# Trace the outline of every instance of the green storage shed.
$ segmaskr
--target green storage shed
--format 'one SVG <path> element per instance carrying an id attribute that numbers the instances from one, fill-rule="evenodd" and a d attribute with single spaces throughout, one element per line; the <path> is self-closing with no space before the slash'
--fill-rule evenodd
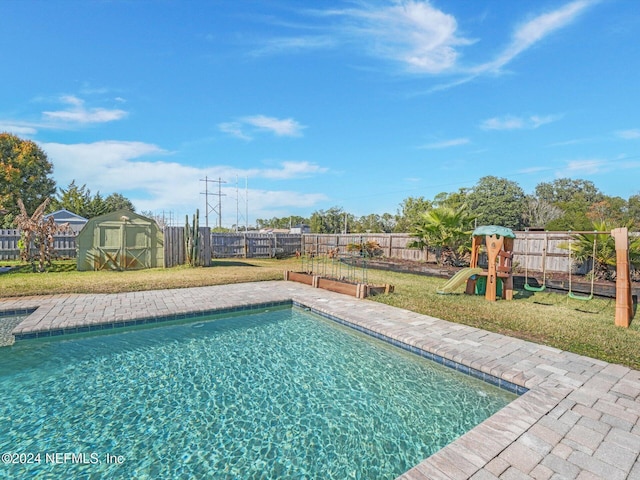
<path id="1" fill-rule="evenodd" d="M 80 232 L 76 238 L 77 252 L 77 267 L 78 271 L 97 270 L 130 270 L 159 267 L 163 266 L 164 242 L 162 231 L 154 220 L 127 210 L 120 210 L 96 217 L 91 218 Z"/>

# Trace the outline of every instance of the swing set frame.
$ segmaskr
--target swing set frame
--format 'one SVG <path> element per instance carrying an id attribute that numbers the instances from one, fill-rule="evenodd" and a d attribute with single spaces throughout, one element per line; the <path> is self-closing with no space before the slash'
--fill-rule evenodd
<path id="1" fill-rule="evenodd" d="M 616 298 L 615 325 L 628 328 L 633 317 L 633 304 L 630 274 L 629 249 L 629 236 L 627 227 L 613 229 L 611 232 L 597 231 L 568 231 L 569 234 L 594 234 L 592 261 L 595 269 L 595 257 L 597 250 L 597 235 L 609 235 L 614 238 L 616 255 Z M 548 237 L 546 237 L 547 243 L 543 252 L 543 283 L 541 287 L 536 287 L 529 285 L 528 276 L 529 236 L 526 240 L 525 263 L 525 290 L 534 292 L 543 291 L 546 287 L 546 257 L 548 246 Z M 569 291 L 567 296 L 573 299 L 587 301 L 594 297 L 594 284 L 595 276 L 592 272 L 589 296 L 575 294 L 572 289 L 572 245 L 573 239 L 570 239 L 569 252 Z"/>
<path id="2" fill-rule="evenodd" d="M 525 258 L 525 278 L 524 289 L 531 292 L 543 292 L 546 288 L 546 254 L 548 246 L 548 237 L 545 233 L 545 244 L 542 251 L 542 267 L 543 277 L 541 286 L 537 287 L 533 286 L 529 284 L 528 266 L 529 260 L 529 237 L 525 238 L 526 243 Z"/>
<path id="3" fill-rule="evenodd" d="M 569 260 L 568 264 L 569 282 L 569 290 L 567 296 L 572 299 L 586 301 L 593 299 L 594 295 L 595 266 L 596 262 L 595 257 L 597 249 L 597 234 L 603 233 L 609 235 L 609 232 L 600 232 L 594 231 L 593 250 L 591 258 L 592 260 L 592 266 L 590 288 L 590 294 L 586 296 L 575 294 L 572 290 L 572 254 L 573 238 L 570 238 L 569 243 Z"/>

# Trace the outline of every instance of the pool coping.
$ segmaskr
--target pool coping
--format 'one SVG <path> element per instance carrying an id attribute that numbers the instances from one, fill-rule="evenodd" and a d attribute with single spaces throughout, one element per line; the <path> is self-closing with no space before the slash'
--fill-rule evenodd
<path id="1" fill-rule="evenodd" d="M 354 328 L 363 330 L 415 353 L 426 352 L 444 365 L 459 365 L 528 390 L 500 411 L 458 439 L 398 477 L 403 480 L 444 479 L 575 478 L 640 478 L 640 372 L 621 366 L 423 315 L 367 300 L 361 300 L 291 282 L 274 281 L 183 289 L 97 295 L 58 295 L 38 297 L 0 298 L 0 312 L 36 309 L 13 330 L 19 338 L 44 332 L 78 332 L 77 328 L 95 328 L 107 324 L 114 326 L 135 325 L 136 320 L 176 316 L 175 320 L 199 316 L 206 312 L 232 312 L 286 303 L 301 305 L 329 318 L 342 320 Z"/>

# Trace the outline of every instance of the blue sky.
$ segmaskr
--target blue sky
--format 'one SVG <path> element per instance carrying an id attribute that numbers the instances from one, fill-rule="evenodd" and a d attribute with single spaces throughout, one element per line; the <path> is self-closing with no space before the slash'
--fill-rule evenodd
<path id="1" fill-rule="evenodd" d="M 222 224 L 228 227 L 236 223 L 236 205 L 240 205 L 240 225 L 246 222 L 245 208 L 248 199 L 248 220 L 310 213 L 337 205 L 356 215 L 396 212 L 403 199 L 473 186 L 481 176 L 493 175 L 514 180 L 529 194 L 541 182 L 567 177 L 591 180 L 606 194 L 626 198 L 640 192 L 640 40 L 640 8 L 635 0 L 322 1 L 176 1 L 6 0 L 2 5 L 0 129 L 38 142 L 54 164 L 54 177 L 61 188 L 74 181 L 104 195 L 117 191 L 132 199 L 138 210 L 169 211 L 179 218 L 205 208 L 204 178 L 222 179 Z"/>

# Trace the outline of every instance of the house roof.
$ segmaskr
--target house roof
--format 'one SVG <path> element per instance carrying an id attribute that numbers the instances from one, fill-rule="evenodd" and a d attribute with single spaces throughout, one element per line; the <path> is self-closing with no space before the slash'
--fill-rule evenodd
<path id="1" fill-rule="evenodd" d="M 65 209 L 62 209 L 55 211 L 44 216 L 45 219 L 52 217 L 57 221 L 62 222 L 68 222 L 72 223 L 87 222 L 88 220 L 87 218 L 83 217 Z"/>

